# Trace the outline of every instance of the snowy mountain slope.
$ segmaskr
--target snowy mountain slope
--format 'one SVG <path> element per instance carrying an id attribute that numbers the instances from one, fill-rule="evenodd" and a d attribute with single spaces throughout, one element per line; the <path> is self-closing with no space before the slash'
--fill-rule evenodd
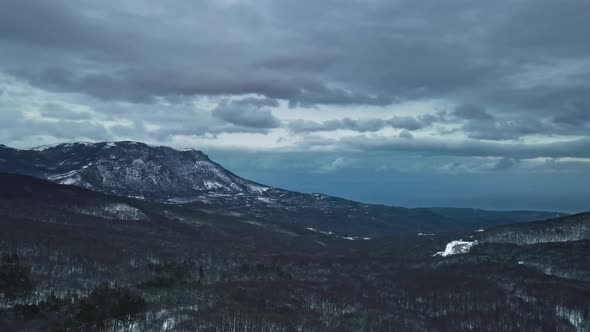
<path id="1" fill-rule="evenodd" d="M 0 172 L 30 175 L 46 179 L 59 184 L 74 185 L 101 192 L 184 206 L 213 213 L 248 217 L 263 222 L 274 222 L 300 225 L 346 237 L 379 237 L 391 235 L 427 233 L 472 229 L 516 222 L 545 219 L 555 217 L 555 213 L 521 211 L 517 212 L 492 212 L 480 210 L 464 209 L 460 211 L 422 208 L 414 209 L 361 203 L 320 194 L 305 194 L 269 187 L 241 178 L 211 160 L 202 152 L 190 149 L 178 150 L 162 146 L 152 146 L 136 142 L 71 143 L 39 147 L 27 151 L 0 146 Z"/>
<path id="2" fill-rule="evenodd" d="M 180 151 L 166 147 L 156 147 L 136 142 L 110 142 L 106 143 L 73 143 L 39 147 L 29 150 L 14 150 L 3 164 L 15 164 L 12 171 L 20 173 L 19 164 L 25 164 L 30 160 L 33 165 L 27 165 L 23 173 L 39 176 L 60 184 L 74 185 L 124 196 L 141 197 L 160 201 L 189 199 L 194 196 L 204 195 L 243 194 L 262 194 L 269 188 L 241 178 L 231 173 L 212 161 L 203 152 L 192 150 Z M 4 170 L 9 171 L 11 166 L 4 166 Z M 33 166 L 33 171 L 27 169 Z"/>

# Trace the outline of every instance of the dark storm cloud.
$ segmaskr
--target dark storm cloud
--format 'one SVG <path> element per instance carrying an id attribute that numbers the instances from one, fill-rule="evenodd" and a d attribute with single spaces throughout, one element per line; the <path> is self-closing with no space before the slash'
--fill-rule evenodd
<path id="1" fill-rule="evenodd" d="M 107 55 L 106 50 L 111 47 L 119 47 L 118 53 L 122 51 L 123 39 L 113 31 L 109 31 L 107 26 L 94 25 L 88 22 L 81 13 L 81 8 L 76 9 L 70 8 L 60 1 L 7 0 L 0 3 L 0 38 L 5 41 L 14 43 L 18 45 L 26 45 L 32 48 L 45 48 L 48 52 L 58 49 L 84 52 L 95 51 Z"/>
<path id="2" fill-rule="evenodd" d="M 333 104 L 363 104 L 384 105 L 396 100 L 452 96 L 486 100 L 489 88 L 503 86 L 509 89 L 506 78 L 532 63 L 549 62 L 558 57 L 585 57 L 588 43 L 587 27 L 590 20 L 588 5 L 579 1 L 529 1 L 502 3 L 385 1 L 360 2 L 356 1 L 238 2 L 232 5 L 213 1 L 173 1 L 165 6 L 137 0 L 124 7 L 109 1 L 103 3 L 58 1 L 8 0 L 0 3 L 0 37 L 7 54 L 2 55 L 3 69 L 44 88 L 85 93 L 99 98 L 150 101 L 154 96 L 243 94 L 254 93 L 290 101 L 292 105 Z M 522 102 L 535 102 L 524 97 Z M 52 62 L 40 61 L 42 57 Z"/>
<path id="3" fill-rule="evenodd" d="M 523 57 L 535 56 L 540 57 L 565 57 L 586 56 L 590 50 L 587 31 L 588 27 L 588 18 L 590 18 L 590 3 L 582 0 L 573 0 L 569 1 L 540 1 L 538 6 L 532 6 L 528 2 L 513 3 L 517 8 L 495 26 L 495 39 L 505 50 Z"/>

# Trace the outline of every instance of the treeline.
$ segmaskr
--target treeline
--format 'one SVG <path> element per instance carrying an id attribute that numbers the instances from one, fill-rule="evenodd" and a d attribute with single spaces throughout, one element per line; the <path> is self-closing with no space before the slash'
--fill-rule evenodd
<path id="1" fill-rule="evenodd" d="M 431 256 L 448 242 L 443 236 L 385 239 L 370 241 L 339 241 L 312 232 L 298 233 L 294 229 L 255 225 L 235 219 L 216 219 L 172 206 L 138 205 L 147 217 L 138 221 L 122 220 L 72 212 L 71 206 L 48 209 L 43 200 L 32 205 L 7 203 L 0 211 L 0 252 L 9 252 L 0 261 L 0 331 L 26 330 L 67 331 L 350 331 L 546 331 L 584 331 L 588 324 L 589 287 L 587 281 L 574 279 L 590 275 L 587 244 L 522 246 L 482 242 L 468 254 L 441 258 Z M 583 234 L 572 225 L 559 235 L 570 239 Z M 134 211 L 118 205 L 113 211 L 133 217 Z M 570 274 L 555 274 L 556 269 L 563 270 L 574 269 Z M 540 230 L 548 236 L 558 230 Z M 531 249 L 525 253 L 510 248 Z M 535 263 L 545 263 L 541 271 Z"/>
<path id="2" fill-rule="evenodd" d="M 0 303 L 7 303 L 28 295 L 32 292 L 34 287 L 31 274 L 30 268 L 22 264 L 17 254 L 12 254 L 10 255 L 5 253 L 1 255 L 0 262 L 0 299 Z"/>
<path id="3" fill-rule="evenodd" d="M 590 214 L 586 213 L 546 221 L 511 225 L 491 230 L 481 234 L 481 242 L 488 242 L 512 243 L 521 245 L 552 242 L 560 242 L 584 240 L 590 239 Z"/>
<path id="4" fill-rule="evenodd" d="M 446 260 L 428 260 L 414 267 L 400 266 L 390 257 L 364 259 L 360 256 L 308 258 L 282 256 L 274 258 L 229 255 L 206 264 L 193 260 L 167 261 L 153 259 L 142 267 L 143 273 L 131 283 L 98 282 L 87 291 L 72 290 L 58 295 L 47 289 L 40 289 L 35 282 L 35 269 L 25 266 L 22 258 L 14 255 L 4 255 L 2 267 L 3 285 L 12 300 L 0 314 L 0 331 L 3 319 L 16 321 L 32 330 L 33 326 L 50 331 L 112 331 L 151 330 L 174 331 L 194 330 L 207 331 L 498 331 L 512 330 L 516 325 L 528 331 L 584 331 L 589 321 L 590 290 L 576 281 L 550 277 L 506 261 L 489 260 L 490 251 L 472 256 L 467 255 Z M 209 276 L 216 264 L 216 277 Z"/>
<path id="5" fill-rule="evenodd" d="M 33 304 L 15 304 L 10 311 L 11 319 L 26 322 L 37 322 L 41 328 L 50 331 L 131 331 L 139 322 L 147 307 L 145 300 L 129 288 L 115 285 L 100 284 L 85 296 L 80 297 L 74 293 L 69 294 L 63 297 L 57 297 L 52 293 L 43 301 Z"/>

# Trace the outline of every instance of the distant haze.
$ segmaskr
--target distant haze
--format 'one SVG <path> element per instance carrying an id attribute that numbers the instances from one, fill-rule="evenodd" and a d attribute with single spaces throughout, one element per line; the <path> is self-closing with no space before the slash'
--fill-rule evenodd
<path id="1" fill-rule="evenodd" d="M 505 172 L 464 174 L 460 172 L 453 174 L 446 173 L 385 170 L 375 171 L 371 164 L 363 164 L 361 159 L 353 169 L 339 170 L 327 173 L 294 168 L 288 163 L 270 167 L 273 171 L 257 168 L 257 159 L 261 164 L 272 157 L 261 155 L 240 155 L 212 153 L 211 157 L 233 171 L 247 178 L 270 185 L 308 193 L 319 192 L 365 202 L 410 207 L 464 207 L 499 210 L 540 210 L 573 213 L 590 210 L 590 190 L 587 184 L 590 183 L 590 173 L 549 174 L 514 170 Z"/>

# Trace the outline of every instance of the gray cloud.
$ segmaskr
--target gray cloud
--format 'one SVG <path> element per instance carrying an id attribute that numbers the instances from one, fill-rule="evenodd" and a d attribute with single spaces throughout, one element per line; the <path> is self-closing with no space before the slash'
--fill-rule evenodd
<path id="1" fill-rule="evenodd" d="M 558 114 L 552 119 L 556 124 L 560 124 L 568 126 L 575 126 L 586 125 L 590 123 L 590 108 L 589 104 L 580 102 L 578 103 L 574 103 Z"/>
<path id="2" fill-rule="evenodd" d="M 490 112 L 479 106 L 471 105 L 459 105 L 451 114 L 452 117 L 445 120 L 462 123 L 462 127 L 458 131 L 464 132 L 467 136 L 474 139 L 493 140 L 515 140 L 530 135 L 557 135 L 561 134 L 570 135 L 574 135 L 586 128 L 589 121 L 586 120 L 585 110 L 581 104 L 552 118 L 539 118 L 532 115 L 523 114 L 505 115 L 494 116 Z"/>
<path id="3" fill-rule="evenodd" d="M 46 103 L 42 108 L 40 113 L 43 118 L 47 118 L 61 120 L 59 119 L 70 120 L 89 120 L 92 118 L 90 113 L 86 112 L 76 111 L 69 109 L 59 104 L 53 103 Z"/>
<path id="4" fill-rule="evenodd" d="M 466 120 L 462 127 L 462 131 L 466 133 L 468 137 L 476 139 L 493 140 L 515 140 L 527 135 L 542 133 L 545 126 L 533 119 L 498 120 L 493 119 L 486 120 Z"/>
<path id="5" fill-rule="evenodd" d="M 292 135 L 342 129 L 370 134 L 389 127 L 410 131 L 435 128 L 438 123 L 455 125 L 449 133 L 460 132 L 471 139 L 461 143 L 427 142 L 406 134 L 398 138 L 418 151 L 455 154 L 468 149 L 470 155 L 501 155 L 492 141 L 521 140 L 518 155 L 567 155 L 555 145 L 528 144 L 522 139 L 534 134 L 544 137 L 571 136 L 589 138 L 590 126 L 590 42 L 587 32 L 590 20 L 589 4 L 579 1 L 534 0 L 489 2 L 455 1 L 345 1 L 202 1 L 172 0 L 165 4 L 134 1 L 124 6 L 114 1 L 64 1 L 7 0 L 0 2 L 0 71 L 40 89 L 53 92 L 92 108 L 91 114 L 75 110 L 41 109 L 37 131 L 71 137 L 78 135 L 78 128 L 89 127 L 88 134 L 96 138 L 124 134 L 126 138 L 167 140 L 176 135 L 197 136 L 242 132 L 266 133 L 285 124 Z M 452 111 L 431 115 L 364 118 L 360 115 L 324 121 L 280 121 L 272 112 L 279 100 L 298 107 L 332 105 L 333 110 L 350 105 L 387 105 L 400 102 L 442 100 Z M 210 113 L 186 105 L 199 97 L 229 98 Z M 33 133 L 17 120 L 6 120 L 17 123 L 12 136 Z M 363 136 L 351 139 L 369 146 L 376 142 Z M 231 97 L 254 94 L 257 98 L 239 102 Z M 100 121 L 119 121 L 123 122 L 107 129 Z M 572 148 L 570 155 L 581 154 Z"/>
<path id="6" fill-rule="evenodd" d="M 340 129 L 357 131 L 362 132 L 371 132 L 383 129 L 386 125 L 386 121 L 381 119 L 375 118 L 363 119 L 355 120 L 347 118 L 336 120 L 329 120 L 322 122 L 299 120 L 291 121 L 289 124 L 289 129 L 294 132 L 307 132 L 330 131 L 340 130 Z"/>
<path id="7" fill-rule="evenodd" d="M 399 133 L 399 137 L 402 138 L 409 139 L 413 139 L 414 137 L 412 133 L 407 130 L 403 130 Z"/>
<path id="8" fill-rule="evenodd" d="M 576 1 L 527 1 L 504 3 L 458 1 L 454 3 L 400 1 L 344 2 L 325 1 L 321 3 L 309 0 L 285 2 L 266 1 L 230 3 L 176 0 L 165 5 L 137 1 L 125 8 L 112 1 L 97 3 L 56 0 L 50 4 L 31 0 L 7 0 L 0 3 L 0 43 L 4 51 L 0 58 L 3 70 L 43 88 L 55 91 L 80 92 L 102 99 L 153 102 L 155 97 L 238 94 L 252 93 L 290 101 L 291 105 L 346 104 L 384 105 L 396 101 L 420 98 L 454 98 L 479 104 L 503 106 L 493 112 L 513 112 L 497 95 L 505 95 L 519 105 L 533 105 L 549 93 L 559 93 L 560 86 L 533 85 L 524 93 L 511 94 L 515 89 L 510 76 L 525 71 L 527 66 L 547 64 L 563 59 L 578 60 L 587 58 L 588 51 L 587 23 L 590 19 L 586 4 Z M 582 75 L 590 70 L 587 66 L 574 76 L 570 75 L 564 79 L 587 90 L 589 78 Z M 569 94 L 556 99 L 553 103 L 565 103 L 588 99 L 581 94 Z"/>
<path id="9" fill-rule="evenodd" d="M 279 121 L 266 106 L 277 106 L 278 104 L 277 100 L 261 99 L 257 99 L 249 98 L 249 99 L 230 101 L 223 101 L 212 112 L 213 116 L 217 117 L 235 125 L 251 128 L 257 128 L 262 129 L 271 128 L 275 128 L 279 126 Z"/>
<path id="10" fill-rule="evenodd" d="M 433 115 L 424 115 L 419 117 L 405 116 L 396 116 L 388 119 L 374 118 L 366 118 L 354 119 L 346 118 L 335 120 L 329 120 L 322 122 L 299 120 L 292 121 L 288 124 L 288 128 L 294 132 L 315 132 L 324 131 L 347 130 L 362 132 L 374 132 L 386 128 L 392 128 L 410 130 L 418 130 L 429 126 L 440 118 Z"/>
<path id="11" fill-rule="evenodd" d="M 488 113 L 485 109 L 475 105 L 469 105 L 460 105 L 454 110 L 452 114 L 457 117 L 461 119 L 469 120 L 482 121 L 489 121 L 494 120 L 494 117 Z"/>
<path id="12" fill-rule="evenodd" d="M 519 159 L 526 159 L 542 157 L 551 158 L 573 157 L 582 158 L 590 158 L 590 138 L 585 138 L 561 142 L 549 143 L 503 143 L 473 140 L 438 140 L 430 138 L 416 138 L 408 140 L 395 137 L 389 138 L 372 138 L 362 135 L 349 137 L 338 140 L 329 140 L 308 142 L 304 143 L 306 148 L 317 146 L 328 146 L 335 150 L 370 151 L 392 151 L 413 153 L 436 156 L 503 157 Z"/>
<path id="13" fill-rule="evenodd" d="M 108 131 L 103 125 L 89 121 L 74 121 L 70 120 L 54 121 L 48 121 L 41 119 L 26 119 L 13 113 L 8 121 L 1 121 L 0 128 L 4 129 L 0 134 L 0 139 L 5 142 L 18 142 L 32 137 L 45 136 L 53 137 L 62 140 L 70 141 L 73 140 L 85 140 L 102 141 L 107 140 L 111 137 Z"/>
<path id="14" fill-rule="evenodd" d="M 497 171 L 505 170 L 508 169 L 512 168 L 519 163 L 519 159 L 509 158 L 502 158 L 490 169 Z"/>

